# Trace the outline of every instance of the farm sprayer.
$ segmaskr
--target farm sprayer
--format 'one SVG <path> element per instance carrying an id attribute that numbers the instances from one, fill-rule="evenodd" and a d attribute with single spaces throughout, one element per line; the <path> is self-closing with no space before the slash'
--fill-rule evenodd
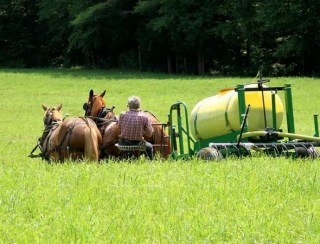
<path id="1" fill-rule="evenodd" d="M 231 155 L 238 156 L 249 156 L 260 154 L 273 156 L 306 157 L 317 158 L 320 154 L 317 149 L 320 145 L 320 141 L 318 123 L 318 115 L 314 114 L 314 126 L 315 132 L 313 136 L 308 136 L 295 133 L 291 85 L 287 84 L 277 87 L 270 87 L 264 84 L 270 80 L 263 80 L 260 78 L 257 82 L 246 85 L 238 85 L 234 88 L 228 88 L 220 91 L 217 95 L 206 98 L 196 104 L 192 111 L 189 120 L 187 105 L 183 102 L 179 101 L 173 104 L 170 108 L 170 112 L 168 116 L 168 122 L 171 151 L 171 157 L 176 159 L 183 158 L 188 158 L 195 156 L 209 160 L 213 159 L 224 158 Z M 287 133 L 279 128 L 286 117 L 287 126 Z M 284 103 L 279 95 L 280 93 L 284 93 Z"/>

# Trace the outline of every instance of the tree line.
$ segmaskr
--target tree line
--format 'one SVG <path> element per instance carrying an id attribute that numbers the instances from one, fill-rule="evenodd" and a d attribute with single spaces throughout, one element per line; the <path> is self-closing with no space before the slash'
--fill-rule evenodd
<path id="1" fill-rule="evenodd" d="M 106 1 L 92 0 L 0 0 L 0 67 L 65 67 L 80 66 L 96 68 L 121 68 L 174 73 L 198 74 L 251 75 L 262 69 L 265 75 L 318 75 L 320 64 L 320 0 L 270 0 L 266 1 L 252 0 L 110 0 Z"/>

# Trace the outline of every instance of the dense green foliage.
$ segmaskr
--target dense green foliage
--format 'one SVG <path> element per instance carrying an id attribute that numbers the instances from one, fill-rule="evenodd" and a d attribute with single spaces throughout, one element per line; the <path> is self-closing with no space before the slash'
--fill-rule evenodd
<path id="1" fill-rule="evenodd" d="M 57 164 L 48 164 L 40 159 L 31 159 L 27 157 L 44 128 L 42 119 L 43 113 L 41 102 L 49 106 L 63 102 L 63 112 L 73 116 L 83 115 L 82 104 L 86 101 L 91 87 L 97 93 L 107 90 L 106 100 L 108 106 L 115 105 L 117 114 L 126 109 L 126 98 L 133 94 L 142 97 L 142 108 L 154 112 L 161 121 L 165 122 L 171 104 L 179 100 L 185 101 L 190 110 L 199 100 L 215 94 L 222 88 L 252 82 L 252 78 L 205 78 L 118 71 L 52 70 L 0 70 L 0 93 L 1 97 L 0 118 L 0 241 L 6 243 L 203 243 L 320 243 L 320 211 L 319 207 L 320 177 L 319 160 L 310 160 L 260 157 L 239 159 L 233 158 L 216 162 L 206 162 L 195 160 L 179 161 L 158 159 L 152 163 L 143 159 L 129 163 L 125 162 L 104 161 L 99 164 L 89 162 Z M 297 133 L 310 135 L 314 132 L 312 114 L 320 111 L 317 102 L 320 97 L 316 88 L 320 79 L 286 77 L 272 79 L 270 85 L 292 84 Z"/>
<path id="2" fill-rule="evenodd" d="M 165 71 L 179 73 L 198 73 L 252 75 L 262 68 L 266 75 L 319 75 L 320 53 L 320 2 L 315 0 L 260 1 L 212 0 L 181 0 L 177 1 L 165 0 L 110 0 L 106 1 L 96 0 L 35 0 L 1 0 L 0 9 L 0 66 L 30 67 L 61 66 L 67 67 L 78 66 L 109 68 L 126 68 L 155 71 Z"/>

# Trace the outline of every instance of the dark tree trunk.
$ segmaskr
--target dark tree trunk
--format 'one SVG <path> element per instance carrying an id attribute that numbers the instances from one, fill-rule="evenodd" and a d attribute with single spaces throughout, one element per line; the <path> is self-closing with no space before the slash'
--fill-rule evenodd
<path id="1" fill-rule="evenodd" d="M 169 51 L 167 54 L 167 69 L 168 73 L 173 73 L 173 66 L 172 55 Z"/>
<path id="2" fill-rule="evenodd" d="M 176 74 L 180 73 L 179 72 L 179 65 L 178 56 L 176 53 L 175 57 L 176 55 L 175 61 L 176 65 L 175 63 L 176 67 Z"/>
<path id="3" fill-rule="evenodd" d="M 198 75 L 204 75 L 205 71 L 205 69 L 204 56 L 199 52 L 197 53 L 198 65 Z"/>

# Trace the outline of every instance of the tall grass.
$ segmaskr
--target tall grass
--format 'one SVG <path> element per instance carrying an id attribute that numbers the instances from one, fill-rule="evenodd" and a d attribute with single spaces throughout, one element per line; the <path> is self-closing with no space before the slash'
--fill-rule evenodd
<path id="1" fill-rule="evenodd" d="M 231 158 L 218 162 L 158 160 L 151 163 L 142 159 L 132 162 L 105 161 L 100 164 L 85 162 L 80 163 L 48 164 L 38 159 L 26 158 L 43 129 L 41 102 L 49 105 L 64 104 L 63 111 L 73 116 L 83 115 L 82 105 L 92 87 L 97 93 L 107 90 L 106 100 L 109 105 L 115 105 L 117 114 L 126 109 L 126 98 L 133 94 L 142 97 L 142 108 L 153 111 L 164 123 L 171 104 L 179 100 L 186 102 L 190 110 L 201 99 L 213 95 L 221 88 L 252 82 L 252 78 L 204 78 L 142 73 L 113 71 L 51 70 L 0 70 L 1 111 L 0 122 L 0 241 L 7 243 L 43 242 L 58 243 L 82 242 L 91 243 L 114 242 L 155 243 L 202 242 L 206 243 L 225 242 L 291 242 L 318 243 L 320 239 L 319 203 L 320 171 L 318 160 L 294 160 L 283 158 Z M 270 85 L 292 84 L 297 132 L 310 135 L 314 132 L 312 114 L 319 111 L 317 88 L 318 79 L 304 78 L 273 78 Z"/>

